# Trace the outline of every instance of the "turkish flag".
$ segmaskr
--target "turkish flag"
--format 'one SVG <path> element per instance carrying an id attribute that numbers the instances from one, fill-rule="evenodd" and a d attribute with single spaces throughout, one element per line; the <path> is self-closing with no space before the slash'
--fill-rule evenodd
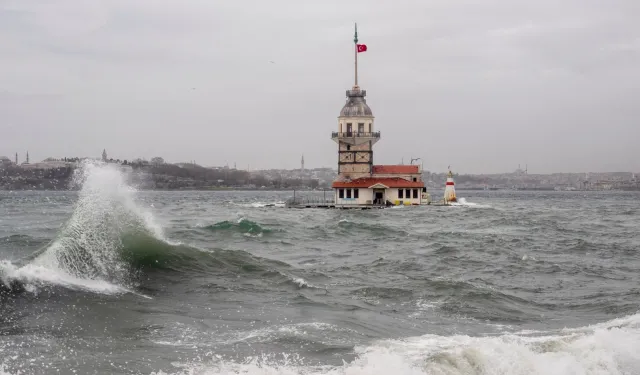
<path id="1" fill-rule="evenodd" d="M 360 53 L 358 52 L 363 52 L 367 51 L 367 46 L 364 44 L 356 44 L 357 48 L 357 52 Z"/>

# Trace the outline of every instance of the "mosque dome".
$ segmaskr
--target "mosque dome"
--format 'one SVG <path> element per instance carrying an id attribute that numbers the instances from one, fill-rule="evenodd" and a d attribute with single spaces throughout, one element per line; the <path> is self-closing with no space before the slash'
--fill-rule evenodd
<path id="1" fill-rule="evenodd" d="M 365 97 L 366 95 L 366 90 L 360 90 L 358 86 L 354 86 L 351 90 L 346 91 L 347 100 L 340 113 L 340 117 L 374 117 L 370 108 L 366 103 Z"/>

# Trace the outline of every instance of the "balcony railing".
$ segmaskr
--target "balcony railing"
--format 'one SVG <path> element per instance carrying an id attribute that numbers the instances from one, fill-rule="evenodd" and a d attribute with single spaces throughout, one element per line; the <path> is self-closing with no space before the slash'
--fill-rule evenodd
<path id="1" fill-rule="evenodd" d="M 368 138 L 380 138 L 380 132 L 332 132 L 332 138 L 351 138 L 355 137 Z"/>

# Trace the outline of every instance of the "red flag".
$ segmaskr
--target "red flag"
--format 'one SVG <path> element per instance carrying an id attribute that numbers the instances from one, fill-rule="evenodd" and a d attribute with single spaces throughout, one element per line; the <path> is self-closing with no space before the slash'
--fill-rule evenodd
<path id="1" fill-rule="evenodd" d="M 364 44 L 356 44 L 357 48 L 357 52 L 360 53 L 358 52 L 363 52 L 367 51 L 367 46 Z"/>

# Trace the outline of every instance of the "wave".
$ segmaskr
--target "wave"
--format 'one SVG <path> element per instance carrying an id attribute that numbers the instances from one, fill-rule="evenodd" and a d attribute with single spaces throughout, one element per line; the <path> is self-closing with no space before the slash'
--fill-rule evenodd
<path id="1" fill-rule="evenodd" d="M 127 184 L 125 176 L 116 167 L 96 162 L 84 162 L 76 172 L 72 183 L 82 186 L 71 217 L 56 238 L 46 247 L 32 255 L 25 264 L 16 265 L 6 260 L 0 263 L 0 283 L 6 289 L 35 290 L 42 285 L 57 285 L 75 289 L 89 290 L 101 293 L 130 292 L 131 266 L 122 258 L 123 238 L 130 236 L 148 236 L 165 242 L 161 228 L 155 223 L 152 214 L 143 210 L 133 201 L 135 189 Z"/>
<path id="2" fill-rule="evenodd" d="M 384 225 L 374 222 L 368 222 L 370 223 L 355 221 L 350 221 L 346 219 L 340 219 L 337 224 L 339 234 L 352 236 L 357 231 L 378 236 L 390 237 L 388 236 L 406 237 L 410 234 L 403 229 L 397 228 L 390 225 Z"/>
<path id="3" fill-rule="evenodd" d="M 243 218 L 241 218 L 234 222 L 226 220 L 211 225 L 205 226 L 202 228 L 214 232 L 221 232 L 228 231 L 241 233 L 245 235 L 261 236 L 267 234 L 274 232 L 270 229 L 264 228 L 259 224 L 253 221 Z"/>
<path id="4" fill-rule="evenodd" d="M 33 237 L 28 235 L 19 234 L 9 235 L 11 236 L 0 237 L 0 241 L 8 245 L 21 246 L 27 246 L 35 244 L 39 245 L 46 241 L 42 239 Z"/>
<path id="5" fill-rule="evenodd" d="M 269 203 L 260 202 L 244 203 L 232 203 L 234 204 L 241 207 L 258 208 L 275 207 L 280 208 L 284 208 L 285 206 L 285 202 L 279 201 L 275 202 Z"/>
<path id="6" fill-rule="evenodd" d="M 471 202 L 469 202 L 464 198 L 460 198 L 459 197 L 458 202 L 450 202 L 451 207 L 452 206 L 463 206 L 467 207 L 484 208 L 493 208 L 489 205 L 484 205 Z"/>
<path id="7" fill-rule="evenodd" d="M 250 357 L 241 362 L 219 358 L 210 363 L 196 363 L 186 364 L 175 374 L 224 374 L 235 373 L 256 375 L 265 374 L 364 374 L 371 375 L 382 374 L 478 375 L 489 374 L 531 375 L 590 374 L 634 374 L 640 366 L 640 359 L 636 349 L 640 344 L 640 313 L 592 326 L 546 332 L 523 332 L 491 336 L 475 337 L 463 335 L 450 336 L 428 335 L 398 340 L 385 340 L 376 342 L 369 346 L 355 347 L 356 359 L 340 366 L 309 366 L 296 354 L 285 354 L 280 358 L 272 356 Z M 160 372 L 152 374 L 167 374 Z"/>

